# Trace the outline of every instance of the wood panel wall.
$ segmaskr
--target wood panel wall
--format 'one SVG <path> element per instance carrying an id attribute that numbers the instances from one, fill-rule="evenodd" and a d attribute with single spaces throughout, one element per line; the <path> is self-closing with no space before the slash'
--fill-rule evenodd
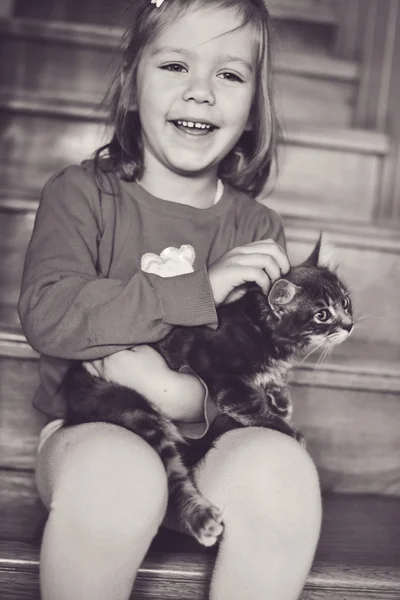
<path id="1" fill-rule="evenodd" d="M 19 17 L 41 19 L 87 23 L 95 23 L 107 25 L 112 25 L 116 15 L 121 14 L 123 6 L 127 4 L 125 0 L 84 0 L 42 0 L 15 0 L 15 16 Z"/>
<path id="2" fill-rule="evenodd" d="M 366 24 L 365 0 L 342 0 L 339 5 L 338 14 L 338 26 L 336 42 L 336 51 L 337 55 L 348 60 L 361 61 L 362 57 L 364 33 Z"/>
<path id="3" fill-rule="evenodd" d="M 400 112 L 398 108 L 400 93 L 400 0 L 342 0 L 339 5 L 336 47 L 337 55 L 345 59 L 358 61 L 361 67 L 360 74 L 360 83 L 353 118 L 353 126 L 360 128 L 387 133 L 391 141 L 391 147 L 384 163 L 381 193 L 374 217 L 376 222 L 383 224 L 390 224 L 398 229 L 400 224 Z"/>
<path id="4" fill-rule="evenodd" d="M 125 7 L 130 4 L 123 0 L 76 0 L 15 0 L 15 16 L 39 18 L 47 18 L 55 20 L 108 24 L 110 17 L 121 17 Z M 267 0 L 267 4 L 270 9 L 272 15 L 279 18 L 290 19 L 294 16 L 301 21 L 311 21 L 322 24 L 331 24 L 337 22 L 337 5 L 344 0 Z"/>
<path id="5" fill-rule="evenodd" d="M 361 62 L 360 84 L 354 113 L 353 126 L 387 133 L 391 140 L 391 149 L 385 161 L 382 190 L 375 216 L 376 222 L 400 222 L 400 112 L 397 107 L 400 94 L 400 0 L 349 0 L 341 3 L 337 44 L 337 51 L 340 56 Z"/>

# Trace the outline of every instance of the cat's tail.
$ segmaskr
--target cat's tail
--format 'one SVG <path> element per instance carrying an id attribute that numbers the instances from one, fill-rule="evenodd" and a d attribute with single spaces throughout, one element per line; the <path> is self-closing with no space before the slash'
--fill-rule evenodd
<path id="1" fill-rule="evenodd" d="M 138 392 L 130 388 L 106 381 L 89 373 L 82 365 L 77 363 L 70 368 L 63 385 L 67 402 L 67 408 L 65 420 L 65 426 L 91 422 L 108 422 L 122 427 L 129 430 L 143 438 L 155 449 L 162 459 L 165 454 L 167 460 L 169 446 L 165 443 L 167 439 L 176 444 L 186 444 L 185 440 L 175 425 L 158 409 Z"/>
<path id="2" fill-rule="evenodd" d="M 90 422 L 108 422 L 125 428 L 140 436 L 158 453 L 165 467 L 168 479 L 170 500 L 184 529 L 191 534 L 203 545 L 210 546 L 215 543 L 223 530 L 221 512 L 201 495 L 193 481 L 190 473 L 183 461 L 179 448 L 187 443 L 175 424 L 140 394 L 134 390 L 118 385 L 109 383 L 88 373 L 81 364 L 76 364 L 69 370 L 64 383 L 67 400 L 67 412 L 65 420 L 65 426 L 75 425 Z"/>

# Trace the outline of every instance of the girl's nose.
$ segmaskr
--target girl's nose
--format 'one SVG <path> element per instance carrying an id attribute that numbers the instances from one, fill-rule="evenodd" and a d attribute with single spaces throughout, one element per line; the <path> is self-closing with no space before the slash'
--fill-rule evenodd
<path id="1" fill-rule="evenodd" d="M 186 101 L 192 100 L 198 103 L 207 103 L 211 105 L 215 103 L 215 96 L 212 84 L 209 77 L 203 76 L 199 76 L 193 75 L 190 79 L 186 88 L 183 95 L 183 99 Z"/>

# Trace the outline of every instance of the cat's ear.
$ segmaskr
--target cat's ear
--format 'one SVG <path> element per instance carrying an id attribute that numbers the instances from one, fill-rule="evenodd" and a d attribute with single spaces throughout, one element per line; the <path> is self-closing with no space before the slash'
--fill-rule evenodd
<path id="1" fill-rule="evenodd" d="M 280 309 L 291 302 L 301 288 L 290 282 L 284 279 L 278 279 L 273 285 L 268 295 L 268 301 L 270 306 L 274 312 L 279 312 L 279 308 Z"/>
<path id="2" fill-rule="evenodd" d="M 337 265 L 334 259 L 334 248 L 332 244 L 328 242 L 321 231 L 321 233 L 318 240 L 311 254 L 304 263 L 306 265 L 310 265 L 314 266 L 325 267 L 334 272 L 337 268 Z"/>

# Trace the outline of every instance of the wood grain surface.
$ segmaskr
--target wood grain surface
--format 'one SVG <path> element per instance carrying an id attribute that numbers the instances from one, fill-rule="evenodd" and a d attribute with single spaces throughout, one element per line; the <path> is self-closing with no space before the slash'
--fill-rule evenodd
<path id="1" fill-rule="evenodd" d="M 301 600 L 313 599 L 335 600 L 358 599 L 398 599 L 400 591 L 400 499 L 369 496 L 333 494 L 324 496 L 324 513 L 322 531 L 314 563 Z M 215 558 L 215 549 L 201 549 L 192 538 L 162 529 L 155 539 L 139 572 L 135 586 L 136 598 L 176 598 L 205 599 Z M 32 541 L 32 526 L 25 523 L 29 543 L 21 539 L 22 528 L 19 524 L 20 539 L 0 540 L 0 588 L 9 594 L 3 598 L 32 600 L 38 597 L 38 564 L 39 540 Z M 7 504 L 0 495 L 0 514 L 8 511 L 13 499 Z M 14 488 L 9 474 L 7 482 L 2 478 L 2 487 Z M 22 485 L 22 476 L 15 478 L 15 489 L 19 491 Z M 43 512 L 39 510 L 37 514 L 38 522 L 42 524 Z M 31 510 L 30 517 L 33 522 L 36 518 Z M 31 476 L 25 474 L 26 479 L 31 480 Z M 23 507 L 26 512 L 27 499 Z M 29 489 L 29 482 L 23 489 Z"/>
<path id="2" fill-rule="evenodd" d="M 14 15 L 19 16 L 38 18 L 45 18 L 83 22 L 94 22 L 107 24 L 113 21 L 125 4 L 123 0 L 116 0 L 110 5 L 109 0 L 86 0 L 83 6 L 81 0 L 41 0 L 40 6 L 32 6 L 31 0 L 15 0 L 15 6 Z M 298 19 L 331 24 L 336 22 L 337 18 L 336 4 L 338 0 L 269 0 L 268 5 L 272 15 L 277 18 Z"/>

